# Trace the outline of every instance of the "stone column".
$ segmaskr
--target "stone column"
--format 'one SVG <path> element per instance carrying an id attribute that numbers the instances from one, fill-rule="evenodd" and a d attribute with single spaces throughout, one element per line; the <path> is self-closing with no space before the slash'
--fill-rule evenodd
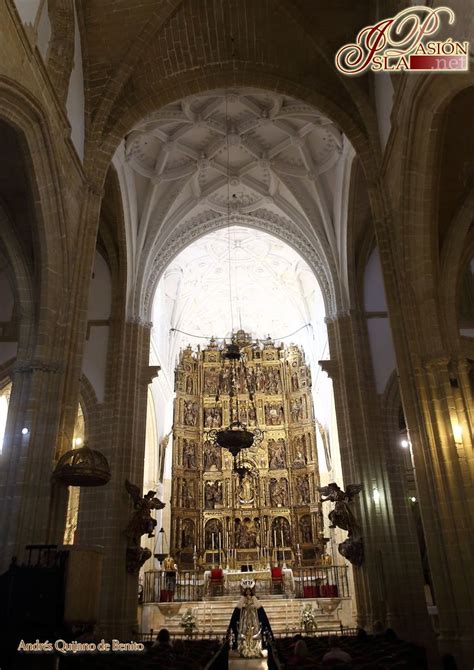
<path id="1" fill-rule="evenodd" d="M 420 508 L 426 541 L 436 603 L 438 608 L 440 632 L 438 642 L 441 653 L 449 652 L 455 654 L 459 667 L 471 667 L 474 654 L 474 493 L 474 472 L 472 438 L 472 395 L 468 377 L 466 361 L 452 360 L 447 356 L 433 356 L 419 359 L 415 367 L 414 384 L 403 378 L 402 383 L 405 413 L 407 417 L 413 453 Z"/>
<path id="2" fill-rule="evenodd" d="M 35 359 L 19 361 L 14 365 L 12 390 L 0 472 L 0 550 L 2 558 L 1 567 L 6 568 L 13 555 L 22 560 L 25 544 L 44 543 L 49 541 L 50 507 L 52 485 L 51 478 L 56 450 L 58 426 L 61 409 L 60 405 L 61 389 L 64 382 L 64 365 L 62 361 L 41 360 Z M 28 434 L 22 434 L 22 428 L 28 429 Z"/>
<path id="3" fill-rule="evenodd" d="M 104 549 L 104 565 L 102 583 L 100 622 L 101 633 L 128 640 L 137 622 L 138 573 L 129 575 L 126 570 L 126 539 L 124 533 L 133 512 L 133 506 L 124 485 L 126 478 L 142 490 L 144 472 L 147 401 L 148 386 L 158 371 L 157 367 L 149 367 L 150 331 L 151 325 L 136 320 L 123 323 L 113 322 L 110 335 L 106 389 L 102 417 L 101 433 L 103 441 L 102 445 L 96 445 L 108 459 L 112 475 L 111 481 L 105 486 L 92 490 L 82 489 L 76 537 L 77 543 L 88 545 L 101 545 Z M 141 544 L 145 547 L 145 536 Z"/>
<path id="4" fill-rule="evenodd" d="M 363 317 L 356 311 L 342 313 L 327 319 L 331 361 L 321 361 L 322 367 L 333 379 L 334 391 L 344 484 L 363 483 L 364 489 L 354 501 L 354 511 L 362 527 L 365 555 L 363 566 L 354 568 L 359 626 L 368 627 L 377 619 L 392 627 L 405 638 L 425 644 L 433 644 L 433 636 L 426 608 L 420 556 L 416 544 L 414 527 L 408 523 L 406 508 L 396 491 L 398 483 L 393 478 L 393 471 L 387 464 L 384 446 L 384 426 L 380 414 L 380 401 L 375 389 L 366 328 Z M 374 500 L 374 488 L 380 495 L 379 501 Z M 406 542 L 408 532 L 411 540 Z"/>

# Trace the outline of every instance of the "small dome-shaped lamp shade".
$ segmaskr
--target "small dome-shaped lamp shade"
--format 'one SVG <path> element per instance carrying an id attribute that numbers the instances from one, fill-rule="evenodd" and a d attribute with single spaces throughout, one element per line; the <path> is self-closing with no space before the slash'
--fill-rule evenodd
<path id="1" fill-rule="evenodd" d="M 105 485 L 110 480 L 111 476 L 110 468 L 107 460 L 101 452 L 90 448 L 86 445 L 79 448 L 67 451 L 59 460 L 53 472 L 53 478 L 69 486 L 77 486 L 81 487 Z"/>

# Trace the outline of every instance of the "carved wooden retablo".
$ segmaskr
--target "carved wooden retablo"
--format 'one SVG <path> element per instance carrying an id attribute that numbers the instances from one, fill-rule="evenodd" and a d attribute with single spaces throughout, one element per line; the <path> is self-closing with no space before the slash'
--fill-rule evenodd
<path id="1" fill-rule="evenodd" d="M 295 560 L 299 543 L 304 564 L 312 563 L 323 552 L 321 507 L 317 490 L 319 486 L 315 426 L 311 390 L 311 376 L 301 348 L 277 346 L 270 340 L 256 345 L 241 331 L 239 343 L 245 355 L 248 379 L 256 390 L 254 403 L 250 403 L 245 378 L 239 380 L 239 419 L 251 429 L 257 425 L 265 432 L 262 444 L 242 452 L 243 462 L 247 469 L 240 478 L 233 470 L 233 459 L 230 453 L 210 443 L 207 437 L 209 431 L 229 424 L 229 397 L 222 393 L 216 403 L 216 393 L 221 381 L 221 350 L 215 341 L 196 353 L 189 347 L 181 352 L 175 380 L 176 397 L 174 411 L 171 517 L 171 551 L 181 565 L 192 565 L 195 545 L 204 565 L 217 562 L 217 551 L 221 548 L 221 560 L 236 566 L 249 562 L 255 564 L 275 559 L 275 542 L 279 551 L 284 545 L 286 560 Z"/>

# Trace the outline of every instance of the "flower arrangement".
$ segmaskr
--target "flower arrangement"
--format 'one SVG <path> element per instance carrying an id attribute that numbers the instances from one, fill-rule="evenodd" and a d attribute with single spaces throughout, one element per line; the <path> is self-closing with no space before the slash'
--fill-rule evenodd
<path id="1" fill-rule="evenodd" d="M 303 608 L 301 614 L 301 624 L 303 628 L 307 631 L 313 630 L 317 628 L 316 612 L 313 608 L 311 604 L 306 604 Z"/>
<path id="2" fill-rule="evenodd" d="M 197 628 L 197 621 L 195 616 L 190 608 L 188 608 L 181 618 L 181 626 L 183 627 L 186 634 L 191 635 Z"/>

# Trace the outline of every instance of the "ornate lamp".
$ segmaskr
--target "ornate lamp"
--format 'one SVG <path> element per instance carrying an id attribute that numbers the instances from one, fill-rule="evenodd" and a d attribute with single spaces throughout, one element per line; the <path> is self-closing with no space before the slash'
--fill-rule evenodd
<path id="1" fill-rule="evenodd" d="M 110 480 L 111 476 L 110 468 L 107 460 L 103 454 L 97 450 L 91 449 L 85 444 L 83 447 L 67 451 L 59 460 L 53 472 L 53 478 L 68 486 L 77 486 L 81 487 L 105 485 Z"/>
<path id="2" fill-rule="evenodd" d="M 256 426 L 253 430 L 249 430 L 246 424 L 240 422 L 238 385 L 243 380 L 247 391 L 249 400 L 253 407 L 256 421 L 256 410 L 254 402 L 254 388 L 248 373 L 239 344 L 234 339 L 226 348 L 222 355 L 222 367 L 219 382 L 219 386 L 216 396 L 216 402 L 218 402 L 222 393 L 229 394 L 229 415 L 230 421 L 228 426 L 222 429 L 209 431 L 208 438 L 211 442 L 223 449 L 227 449 L 234 457 L 234 468 L 241 478 L 249 468 L 239 467 L 238 456 L 242 450 L 248 449 L 255 445 L 260 444 L 263 438 L 263 431 Z"/>

